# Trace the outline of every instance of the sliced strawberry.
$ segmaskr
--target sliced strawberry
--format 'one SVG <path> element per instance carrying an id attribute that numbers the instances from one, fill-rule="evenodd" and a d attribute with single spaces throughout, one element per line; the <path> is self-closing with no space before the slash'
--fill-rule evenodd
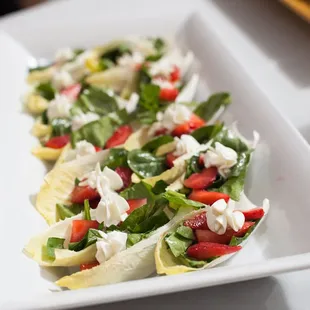
<path id="1" fill-rule="evenodd" d="M 199 157 L 199 158 L 198 162 L 200 166 L 204 166 L 204 154 L 200 154 Z"/>
<path id="2" fill-rule="evenodd" d="M 136 209 L 146 204 L 147 203 L 147 199 L 146 198 L 142 198 L 140 199 L 131 199 L 127 200 L 127 204 L 128 203 L 130 208 L 127 212 L 127 214 L 130 214 L 131 213 Z"/>
<path id="3" fill-rule="evenodd" d="M 124 185 L 123 190 L 131 185 L 131 180 L 132 172 L 130 168 L 126 167 L 117 167 L 115 170 L 115 172 L 119 174 L 119 175 L 122 179 Z"/>
<path id="4" fill-rule="evenodd" d="M 243 237 L 245 235 L 249 228 L 255 224 L 254 222 L 245 222 L 242 228 L 237 232 L 236 232 L 232 229 L 231 228 L 227 229 L 226 233 L 222 235 L 218 235 L 218 234 L 212 231 L 208 230 L 203 230 L 199 229 L 195 230 L 195 232 L 198 242 L 211 242 L 223 244 L 229 244 L 230 241 L 233 236 L 239 237 Z"/>
<path id="5" fill-rule="evenodd" d="M 184 221 L 183 225 L 191 228 L 194 230 L 199 229 L 203 230 L 207 230 L 209 229 L 207 223 L 206 212 L 203 212 L 197 215 L 192 219 L 187 219 L 189 220 Z"/>
<path id="6" fill-rule="evenodd" d="M 179 125 L 172 131 L 172 135 L 174 136 L 178 136 L 179 137 L 184 134 L 188 134 L 197 129 L 205 125 L 205 121 L 193 113 L 190 118 L 190 120 L 184 123 Z"/>
<path id="7" fill-rule="evenodd" d="M 187 250 L 187 255 L 196 259 L 200 260 L 204 260 L 215 257 L 222 256 L 228 254 L 234 253 L 240 250 L 242 246 L 231 246 L 223 244 L 208 242 L 201 242 L 190 246 Z"/>
<path id="8" fill-rule="evenodd" d="M 124 125 L 122 126 L 121 126 L 113 133 L 112 137 L 110 137 L 106 143 L 105 148 L 107 149 L 123 144 L 132 133 L 133 131 L 130 125 Z"/>
<path id="9" fill-rule="evenodd" d="M 103 149 L 101 147 L 95 146 L 94 147 L 96 152 L 99 152 Z"/>
<path id="10" fill-rule="evenodd" d="M 72 100 L 76 100 L 78 97 L 82 88 L 81 84 L 79 83 L 75 84 L 74 84 L 61 90 L 61 94 L 66 96 L 72 99 Z"/>
<path id="11" fill-rule="evenodd" d="M 167 133 L 167 129 L 165 128 L 160 129 L 155 131 L 155 136 L 158 136 L 163 135 Z"/>
<path id="12" fill-rule="evenodd" d="M 216 180 L 217 174 L 217 168 L 215 167 L 208 167 L 210 168 L 205 168 L 199 173 L 195 173 L 191 175 L 188 179 L 184 180 L 184 185 L 189 188 L 196 189 L 205 189 L 211 185 Z"/>
<path id="13" fill-rule="evenodd" d="M 181 75 L 180 70 L 181 69 L 177 66 L 174 66 L 174 70 L 170 73 L 170 82 L 175 82 L 179 80 Z"/>
<path id="14" fill-rule="evenodd" d="M 96 262 L 81 264 L 80 267 L 80 271 L 81 271 L 85 270 L 90 269 L 99 265 L 100 265 L 99 262 L 95 261 Z"/>
<path id="15" fill-rule="evenodd" d="M 208 205 L 212 205 L 215 202 L 220 199 L 224 199 L 227 203 L 230 197 L 229 196 L 229 195 L 223 193 L 215 192 L 211 192 L 204 190 L 193 190 L 191 194 L 189 195 L 189 199 L 203 203 Z"/>
<path id="16" fill-rule="evenodd" d="M 265 213 L 263 209 L 261 208 L 257 208 L 250 210 L 246 211 L 242 211 L 243 215 L 244 213 L 245 219 L 246 221 L 251 220 L 256 220 L 261 219 L 264 215 Z"/>
<path id="17" fill-rule="evenodd" d="M 60 136 L 54 137 L 49 140 L 45 143 L 45 146 L 51 148 L 55 149 L 59 149 L 63 147 L 67 144 L 69 143 L 70 139 L 69 135 L 62 135 L 64 136 Z"/>
<path id="18" fill-rule="evenodd" d="M 173 162 L 178 156 L 173 155 L 173 152 L 169 153 L 166 156 L 166 165 L 170 168 L 172 168 L 174 166 Z"/>
<path id="19" fill-rule="evenodd" d="M 162 88 L 159 95 L 160 99 L 167 101 L 174 101 L 178 95 L 179 94 L 179 90 L 176 88 Z"/>
<path id="20" fill-rule="evenodd" d="M 140 71 L 142 68 L 143 64 L 141 63 L 136 63 L 134 66 L 134 71 Z"/>
<path id="21" fill-rule="evenodd" d="M 90 228 L 97 229 L 98 229 L 99 225 L 100 224 L 96 221 L 92 220 L 73 220 L 72 223 L 71 237 L 70 242 L 77 242 L 81 241 Z"/>
<path id="22" fill-rule="evenodd" d="M 100 198 L 97 198 L 89 201 L 90 207 L 90 208 L 95 209 L 96 209 L 100 201 Z"/>
<path id="23" fill-rule="evenodd" d="M 83 204 L 86 199 L 90 200 L 90 201 L 100 197 L 100 196 L 96 189 L 94 189 L 89 186 L 75 186 L 71 194 L 71 201 L 72 203 L 76 203 Z"/>

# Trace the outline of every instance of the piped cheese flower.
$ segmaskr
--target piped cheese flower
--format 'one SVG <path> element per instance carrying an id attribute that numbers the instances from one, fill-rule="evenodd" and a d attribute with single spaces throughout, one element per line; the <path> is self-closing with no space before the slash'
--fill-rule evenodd
<path id="1" fill-rule="evenodd" d="M 117 104 L 119 109 L 126 109 L 127 113 L 131 113 L 135 111 L 138 103 L 139 101 L 139 95 L 136 93 L 132 93 L 129 99 L 130 100 L 126 100 L 122 98 L 117 96 L 116 98 Z"/>
<path id="2" fill-rule="evenodd" d="M 99 116 L 96 114 L 92 112 L 87 112 L 86 114 L 84 113 L 80 113 L 72 117 L 72 131 L 75 131 L 79 129 L 88 123 L 99 119 Z"/>
<path id="3" fill-rule="evenodd" d="M 117 231 L 113 231 L 106 234 L 102 232 L 99 233 L 102 235 L 102 239 L 100 239 L 96 242 L 96 246 L 97 250 L 96 257 L 97 261 L 101 264 L 108 260 L 116 254 L 126 249 L 127 234 L 122 232 Z"/>
<path id="4" fill-rule="evenodd" d="M 238 155 L 236 151 L 235 151 L 231 148 L 225 146 L 218 142 L 215 143 L 215 148 L 211 147 L 209 149 L 204 156 L 204 161 L 206 169 L 207 168 L 214 166 L 218 168 L 218 171 L 221 176 L 226 177 L 232 167 L 237 163 Z"/>
<path id="5" fill-rule="evenodd" d="M 132 55 L 126 53 L 122 56 L 118 58 L 117 62 L 119 66 L 126 67 L 127 67 L 133 70 L 137 67 L 135 66 L 142 64 L 144 61 L 144 57 L 141 53 L 137 52 L 133 52 Z"/>
<path id="6" fill-rule="evenodd" d="M 235 201 L 230 199 L 227 204 L 224 199 L 220 199 L 213 204 L 207 212 L 206 216 L 207 218 L 207 223 L 210 230 L 220 235 L 226 234 L 225 233 L 228 225 L 236 232 L 240 230 L 244 224 L 245 218 L 242 212 L 235 210 Z"/>
<path id="7" fill-rule="evenodd" d="M 184 154 L 193 152 L 197 150 L 200 146 L 199 142 L 193 137 L 189 135 L 185 135 L 185 134 L 180 137 L 181 138 L 175 137 L 174 139 L 176 143 L 176 149 L 173 154 L 175 156 L 180 156 Z"/>
<path id="8" fill-rule="evenodd" d="M 159 78 L 155 78 L 152 80 L 152 84 L 158 85 L 161 89 L 174 89 L 175 87 L 174 83 L 171 82 L 165 79 Z"/>
<path id="9" fill-rule="evenodd" d="M 62 48 L 57 51 L 55 57 L 56 62 L 65 62 L 74 58 L 75 55 L 73 50 L 70 48 Z"/>
<path id="10" fill-rule="evenodd" d="M 61 71 L 56 71 L 53 77 L 52 82 L 53 86 L 57 89 L 60 89 L 65 88 L 75 83 L 72 77 L 68 72 L 64 70 L 59 70 Z"/>
<path id="11" fill-rule="evenodd" d="M 72 106 L 71 102 L 66 95 L 56 95 L 55 99 L 52 100 L 49 104 L 47 111 L 47 115 L 49 120 L 51 120 L 55 118 L 66 118 L 70 117 L 70 110 Z"/>
<path id="12" fill-rule="evenodd" d="M 96 153 L 96 150 L 94 146 L 90 143 L 85 140 L 84 140 L 77 142 L 75 149 L 69 151 L 67 157 L 66 155 L 65 161 L 71 161 L 69 160 L 79 159 L 79 158 L 87 155 L 91 155 Z"/>

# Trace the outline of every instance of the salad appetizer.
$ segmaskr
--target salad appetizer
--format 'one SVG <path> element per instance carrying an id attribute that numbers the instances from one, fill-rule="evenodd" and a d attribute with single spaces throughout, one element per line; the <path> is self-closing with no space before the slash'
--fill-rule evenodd
<path id="1" fill-rule="evenodd" d="M 200 102 L 194 100 L 199 78 L 197 74 L 190 74 L 190 67 L 193 60 L 192 52 L 185 55 L 161 39 L 147 38 L 128 38 L 86 51 L 67 50 L 57 54 L 56 61 L 47 67 L 32 69 L 27 80 L 35 86 L 27 100 L 29 110 L 39 115 L 34 128 L 46 128 L 45 134 L 37 134 L 42 144 L 34 153 L 41 159 L 57 160 L 56 165 L 46 176 L 37 197 L 36 208 L 50 226 L 46 231 L 30 239 L 23 252 L 41 266 L 60 267 L 78 267 L 80 270 L 58 280 L 57 285 L 71 289 L 77 289 L 126 281 L 146 277 L 155 272 L 168 275 L 213 267 L 241 250 L 250 236 L 256 231 L 268 213 L 269 203 L 267 198 L 260 207 L 253 206 L 244 193 L 247 172 L 259 138 L 255 131 L 253 141 L 249 141 L 240 134 L 235 125 L 227 126 L 218 120 L 221 114 L 231 102 L 230 94 L 224 92 L 211 95 L 207 100 Z M 48 98 L 42 93 L 42 84 L 53 90 L 53 95 Z"/>

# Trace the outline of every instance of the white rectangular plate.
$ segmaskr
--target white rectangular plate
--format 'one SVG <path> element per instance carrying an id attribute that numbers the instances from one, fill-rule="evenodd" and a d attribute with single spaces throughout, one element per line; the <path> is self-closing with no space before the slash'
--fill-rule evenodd
<path id="1" fill-rule="evenodd" d="M 266 221 L 244 249 L 223 266 L 208 270 L 188 274 L 166 277 L 155 277 L 124 283 L 75 291 L 51 292 L 52 282 L 67 270 L 57 270 L 57 274 L 51 270 L 42 270 L 21 253 L 22 247 L 32 234 L 40 232 L 46 225 L 32 207 L 33 195 L 38 191 L 47 167 L 29 154 L 36 141 L 29 133 L 33 120 L 21 110 L 20 95 L 24 90 L 24 78 L 30 54 L 11 38 L 4 34 L 0 34 L 0 103 L 2 112 L 0 125 L 1 149 L 1 203 L 0 232 L 1 250 L 0 254 L 1 280 L 0 309 L 63 309 L 185 290 L 256 278 L 287 271 L 299 270 L 310 267 L 310 247 L 307 230 L 310 214 L 308 188 L 310 182 L 309 147 L 299 134 L 278 112 L 229 53 L 224 43 L 218 39 L 207 20 L 207 16 L 191 15 L 188 19 L 165 16 L 160 20 L 161 12 L 159 8 L 153 15 L 159 18 L 149 18 L 138 19 L 133 16 L 127 19 L 121 15 L 87 24 L 85 31 L 80 31 L 84 21 L 79 26 L 72 20 L 59 22 L 63 27 L 53 29 L 48 27 L 40 30 L 47 36 L 31 40 L 37 40 L 35 56 L 47 55 L 63 45 L 82 46 L 102 43 L 115 37 L 131 34 L 164 35 L 175 35 L 180 45 L 193 51 L 199 61 L 202 80 L 198 96 L 202 100 L 212 92 L 219 91 L 228 91 L 232 93 L 233 103 L 223 118 L 228 124 L 237 119 L 242 132 L 250 139 L 253 128 L 261 134 L 262 140 L 255 154 L 247 182 L 247 192 L 252 200 L 258 204 L 267 196 L 271 202 L 271 211 Z M 49 48 L 47 52 L 45 42 Z"/>

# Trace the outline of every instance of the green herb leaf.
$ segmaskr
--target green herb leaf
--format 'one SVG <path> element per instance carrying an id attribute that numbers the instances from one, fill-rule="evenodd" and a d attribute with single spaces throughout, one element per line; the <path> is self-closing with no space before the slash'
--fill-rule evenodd
<path id="1" fill-rule="evenodd" d="M 111 68 L 115 66 L 115 64 L 110 59 L 103 57 L 105 58 L 101 58 L 99 61 L 99 65 L 101 70 L 103 71 Z"/>
<path id="2" fill-rule="evenodd" d="M 30 73 L 36 71 L 42 71 L 49 68 L 52 64 L 49 64 L 44 66 L 30 67 L 28 68 L 28 72 Z"/>
<path id="3" fill-rule="evenodd" d="M 229 244 L 231 246 L 236 246 L 240 244 L 248 238 L 251 233 L 252 233 L 258 224 L 260 220 L 257 220 L 255 224 L 249 228 L 247 232 L 243 237 L 239 237 L 233 236 Z"/>
<path id="4" fill-rule="evenodd" d="M 154 46 L 158 51 L 162 51 L 163 49 L 166 45 L 164 40 L 160 38 L 156 38 L 154 39 L 153 40 Z"/>
<path id="5" fill-rule="evenodd" d="M 146 85 L 142 85 L 141 90 L 139 105 L 142 109 L 149 111 L 157 112 L 160 108 L 159 103 L 159 98 L 160 88 L 158 85 L 148 84 L 144 84 Z"/>
<path id="6" fill-rule="evenodd" d="M 110 60 L 111 62 L 116 63 L 118 58 L 125 54 L 125 53 L 130 54 L 131 54 L 131 50 L 128 45 L 124 44 L 126 43 L 121 43 L 120 45 L 116 47 L 114 46 L 103 53 L 101 56 L 102 59 Z"/>
<path id="7" fill-rule="evenodd" d="M 42 259 L 46 261 L 51 261 L 55 260 L 55 249 L 63 249 L 64 247 L 64 243 L 65 239 L 61 238 L 51 237 L 49 238 L 48 238 L 46 246 L 43 246 L 42 251 Z"/>
<path id="8" fill-rule="evenodd" d="M 151 83 L 152 78 L 151 77 L 149 73 L 148 74 L 148 70 L 144 65 L 139 72 L 139 90 L 141 91 L 143 87 L 144 86 Z"/>
<path id="9" fill-rule="evenodd" d="M 158 180 L 160 181 L 157 181 L 152 190 L 152 192 L 156 195 L 157 195 L 161 194 L 165 192 L 168 185 L 169 184 L 162 180 Z"/>
<path id="10" fill-rule="evenodd" d="M 165 162 L 165 158 L 163 157 L 157 157 L 150 153 L 142 150 L 136 149 L 137 150 L 130 151 L 128 155 L 128 164 L 131 169 L 139 176 L 143 178 L 145 178 L 159 175 L 166 170 Z"/>
<path id="11" fill-rule="evenodd" d="M 83 205 L 77 204 L 72 204 L 71 206 L 67 206 L 60 204 L 56 204 L 57 215 L 58 221 L 59 219 L 63 220 L 74 216 L 80 213 L 81 213 L 82 209 L 83 209 Z"/>
<path id="12" fill-rule="evenodd" d="M 36 92 L 41 96 L 50 101 L 51 99 L 52 101 L 55 97 L 56 91 L 52 85 L 51 83 L 40 83 L 36 88 Z"/>
<path id="13" fill-rule="evenodd" d="M 181 226 L 178 227 L 176 231 L 176 234 L 184 238 L 191 240 L 195 240 L 195 236 L 192 229 L 189 227 L 181 225 Z"/>
<path id="14" fill-rule="evenodd" d="M 85 140 L 91 143 L 96 146 L 103 147 L 108 139 L 112 136 L 113 132 L 114 132 L 115 126 L 112 120 L 107 116 L 105 116 L 98 120 L 89 123 L 85 125 L 76 131 L 71 134 L 71 143 L 74 149 L 77 141 Z"/>
<path id="15" fill-rule="evenodd" d="M 181 207 L 191 207 L 196 209 L 199 208 L 203 208 L 204 206 L 204 204 L 186 198 L 186 196 L 180 193 L 179 193 L 172 191 L 169 190 L 163 194 L 163 197 L 168 200 L 169 204 L 170 207 L 174 209 L 178 209 Z"/>
<path id="16" fill-rule="evenodd" d="M 103 167 L 107 166 L 108 167 L 114 170 L 115 169 L 118 167 L 128 167 L 127 161 L 128 151 L 123 148 L 112 148 L 109 150 L 109 154 L 108 156 L 103 163 L 102 166 Z"/>
<path id="17" fill-rule="evenodd" d="M 84 201 L 84 219 L 87 220 L 91 220 L 90 207 L 89 201 L 90 200 L 86 199 Z"/>
<path id="18" fill-rule="evenodd" d="M 223 124 L 221 123 L 217 124 L 208 126 L 201 127 L 192 132 L 191 134 L 200 144 L 204 144 L 206 143 L 216 136 L 223 128 Z"/>
<path id="19" fill-rule="evenodd" d="M 137 115 L 136 119 L 137 118 L 141 124 L 151 125 L 152 124 L 157 120 L 156 116 L 156 112 L 152 111 L 141 111 L 143 112 L 139 112 L 135 115 Z"/>
<path id="20" fill-rule="evenodd" d="M 202 170 L 201 169 L 199 165 L 199 156 L 195 155 L 188 160 L 187 159 L 186 166 L 186 171 L 185 178 L 187 178 L 194 173 L 198 173 Z"/>
<path id="21" fill-rule="evenodd" d="M 174 139 L 172 136 L 168 135 L 162 135 L 154 138 L 143 146 L 142 149 L 142 150 L 147 151 L 151 153 L 155 152 L 160 146 L 168 143 L 174 141 Z"/>
<path id="22" fill-rule="evenodd" d="M 191 258 L 190 258 L 185 254 L 183 254 L 179 256 L 178 259 L 180 262 L 180 263 L 189 267 L 196 268 L 201 268 L 205 266 L 208 263 L 215 259 L 216 257 L 208 259 L 209 260 L 198 260 Z"/>
<path id="23" fill-rule="evenodd" d="M 121 192 L 120 194 L 123 198 L 127 200 L 134 199 L 139 199 L 146 198 L 148 204 L 153 204 L 155 199 L 155 197 L 153 193 L 152 192 L 152 186 L 142 181 L 136 184 L 135 184 Z"/>
<path id="24" fill-rule="evenodd" d="M 194 113 L 202 118 L 206 121 L 210 120 L 221 107 L 226 107 L 231 103 L 231 99 L 230 94 L 226 93 L 216 93 L 211 96 L 207 101 L 200 103 L 198 107 L 194 110 Z"/>
<path id="25" fill-rule="evenodd" d="M 184 254 L 189 246 L 192 244 L 192 240 L 188 239 L 176 234 L 177 233 L 172 233 L 165 238 L 165 241 L 172 253 L 175 257 L 179 257 L 179 256 Z"/>
<path id="26" fill-rule="evenodd" d="M 53 119 L 51 123 L 52 129 L 52 136 L 60 136 L 68 134 L 71 132 L 71 122 L 67 119 L 63 119 L 55 118 L 57 119 Z"/>
<path id="27" fill-rule="evenodd" d="M 86 234 L 81 241 L 77 242 L 69 243 L 68 247 L 69 249 L 70 250 L 78 252 L 97 242 L 97 240 L 102 238 L 102 237 L 99 230 L 93 229 L 90 228 Z"/>

